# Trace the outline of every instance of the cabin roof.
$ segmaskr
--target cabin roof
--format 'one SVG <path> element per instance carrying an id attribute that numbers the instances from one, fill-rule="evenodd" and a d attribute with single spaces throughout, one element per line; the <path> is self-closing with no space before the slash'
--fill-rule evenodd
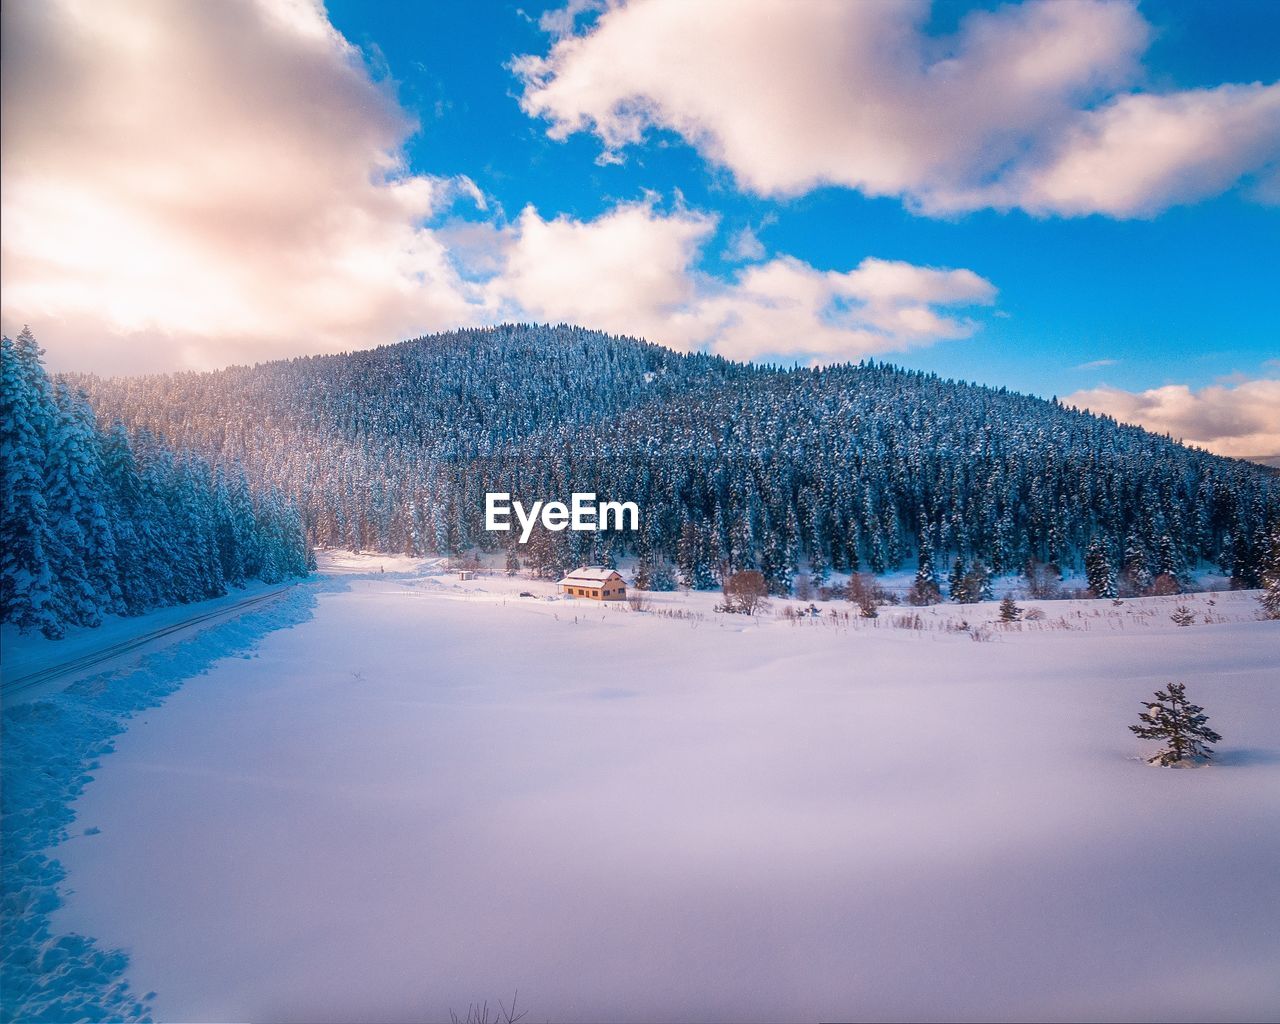
<path id="1" fill-rule="evenodd" d="M 599 566 L 583 566 L 573 571 L 558 582 L 562 585 L 573 585 L 597 587 L 616 578 L 621 581 L 621 576 L 614 570 Z"/>

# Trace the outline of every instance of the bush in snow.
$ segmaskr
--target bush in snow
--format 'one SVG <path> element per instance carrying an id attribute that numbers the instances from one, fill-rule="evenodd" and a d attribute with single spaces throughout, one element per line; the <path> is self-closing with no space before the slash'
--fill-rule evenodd
<path id="1" fill-rule="evenodd" d="M 1203 708 L 1188 701 L 1185 694 L 1185 684 L 1171 682 L 1164 691 L 1156 690 L 1155 701 L 1144 702 L 1146 709 L 1140 715 L 1140 724 L 1129 726 L 1130 730 L 1141 738 L 1163 741 L 1162 749 L 1148 759 L 1149 763 L 1158 763 L 1163 766 L 1206 761 L 1212 757 L 1214 751 L 1205 744 L 1221 741 L 1221 736 L 1206 725 L 1207 717 L 1203 712 Z"/>
<path id="2" fill-rule="evenodd" d="M 1178 605 L 1170 617 L 1175 624 L 1181 627 L 1189 626 L 1195 622 L 1195 614 L 1187 605 Z"/>
<path id="3" fill-rule="evenodd" d="M 725 611 L 751 615 L 764 606 L 768 593 L 768 586 L 763 574 L 755 570 L 744 570 L 732 574 L 726 578 L 722 586 Z"/>
<path id="4" fill-rule="evenodd" d="M 878 609 L 880 590 L 873 577 L 864 573 L 860 573 L 853 576 L 850 580 L 846 592 L 849 600 L 858 605 L 861 617 L 866 618 L 876 618 L 879 614 Z"/>

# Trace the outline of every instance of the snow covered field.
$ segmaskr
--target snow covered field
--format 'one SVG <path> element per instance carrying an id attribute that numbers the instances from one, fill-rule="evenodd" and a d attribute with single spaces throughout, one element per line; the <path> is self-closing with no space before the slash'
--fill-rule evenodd
<path id="1" fill-rule="evenodd" d="M 66 879 L 34 849 L 21 877 L 25 912 L 49 931 L 18 934 L 24 948 L 67 950 L 31 971 L 47 989 L 32 1000 L 69 1009 L 125 978 L 158 1019 L 430 1021 L 513 992 L 536 1020 L 1019 1019 L 1274 1019 L 1280 1002 L 1280 623 L 1256 621 L 1252 594 L 1043 604 L 1044 620 L 997 629 L 995 604 L 886 609 L 879 619 L 803 618 L 714 615 L 715 595 L 655 595 L 649 612 L 551 598 L 552 586 L 497 577 L 462 583 L 408 560 L 346 556 L 268 610 L 218 628 L 122 677 L 84 681 L 65 695 L 6 713 L 5 806 L 36 790 L 49 806 L 75 796 L 73 825 L 55 811 L 23 823 L 22 840 L 61 862 Z M 1154 688 L 1181 679 L 1223 735 L 1219 765 L 1189 772 L 1149 768 L 1127 727 Z M 48 750 L 64 750 L 65 786 L 33 781 Z M 1197 612 L 1194 626 L 1176 627 L 1168 615 L 1181 602 Z M 6 832 L 6 906 L 11 906 L 13 848 Z M 90 785 L 72 754 L 100 758 Z M 53 936 L 94 936 L 93 955 Z"/>

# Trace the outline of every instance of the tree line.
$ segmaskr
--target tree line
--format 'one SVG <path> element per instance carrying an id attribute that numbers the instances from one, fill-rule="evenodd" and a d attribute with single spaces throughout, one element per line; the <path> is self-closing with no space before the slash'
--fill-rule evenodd
<path id="1" fill-rule="evenodd" d="M 251 490 L 248 478 L 233 462 L 214 466 L 194 455 L 173 450 L 148 430 L 129 430 L 118 421 L 101 428 L 85 396 L 65 380 L 51 381 L 42 364 L 42 353 L 29 329 L 15 339 L 0 338 L 0 620 L 59 639 L 72 626 L 96 626 L 109 614 L 135 615 L 163 606 L 220 596 L 252 579 L 275 582 L 308 572 L 310 555 L 300 510 L 268 485 Z"/>
<path id="2" fill-rule="evenodd" d="M 224 466 L 244 465 L 255 490 L 279 485 L 302 507 L 308 534 L 316 544 L 415 554 L 508 550 L 507 561 L 550 574 L 583 562 L 610 564 L 635 555 L 642 578 L 710 590 L 735 571 L 759 570 L 774 593 L 787 592 L 802 569 L 819 583 L 834 572 L 885 572 L 914 566 L 925 592 L 956 579 L 961 595 L 980 591 L 990 574 L 1091 568 L 1090 580 L 1144 590 L 1159 580 L 1182 586 L 1197 567 L 1217 567 L 1240 586 L 1258 586 L 1269 525 L 1277 516 L 1280 478 L 1260 466 L 1217 456 L 1059 403 L 867 361 L 813 369 L 742 364 L 573 327 L 515 324 L 450 332 L 366 351 L 287 360 L 220 371 L 118 379 L 77 378 L 101 417 L 120 420 Z M 602 500 L 637 501 L 644 521 L 638 533 L 588 534 L 537 532 L 527 546 L 483 529 L 484 494 L 503 490 L 526 502 L 593 490 Z"/>

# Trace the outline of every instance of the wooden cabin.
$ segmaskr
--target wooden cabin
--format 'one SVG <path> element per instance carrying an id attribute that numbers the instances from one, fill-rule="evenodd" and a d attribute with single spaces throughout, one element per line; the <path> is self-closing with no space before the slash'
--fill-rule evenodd
<path id="1" fill-rule="evenodd" d="M 460 570 L 458 574 L 459 580 L 465 581 L 475 580 L 475 570 Z"/>
<path id="2" fill-rule="evenodd" d="M 624 600 L 626 596 L 626 584 L 620 574 L 614 570 L 598 566 L 583 566 L 566 575 L 558 584 L 563 594 L 567 596 L 585 598 L 602 601 Z"/>

